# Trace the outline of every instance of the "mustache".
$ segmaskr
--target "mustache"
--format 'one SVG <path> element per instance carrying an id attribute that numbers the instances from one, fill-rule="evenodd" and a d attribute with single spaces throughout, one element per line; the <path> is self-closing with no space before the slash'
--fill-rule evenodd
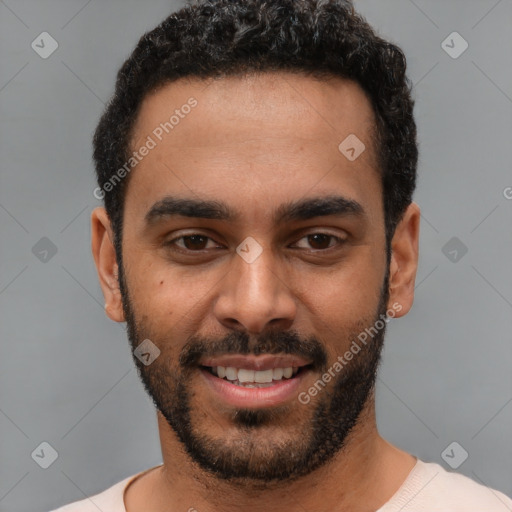
<path id="1" fill-rule="evenodd" d="M 313 336 L 303 339 L 297 331 L 292 330 L 288 331 L 271 331 L 255 339 L 250 337 L 247 333 L 235 331 L 228 334 L 221 339 L 214 340 L 199 336 L 191 336 L 180 353 L 179 362 L 182 367 L 187 368 L 197 367 L 202 356 L 214 356 L 220 354 L 242 354 L 246 355 L 275 354 L 289 354 L 299 356 L 311 360 L 314 369 L 321 371 L 326 369 L 328 356 L 322 344 Z"/>

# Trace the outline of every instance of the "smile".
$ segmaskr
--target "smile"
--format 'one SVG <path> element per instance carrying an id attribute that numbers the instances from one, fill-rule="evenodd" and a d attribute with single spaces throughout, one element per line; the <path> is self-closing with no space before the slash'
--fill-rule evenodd
<path id="1" fill-rule="evenodd" d="M 238 407 L 253 408 L 275 406 L 296 398 L 302 387 L 301 383 L 305 376 L 311 373 L 312 366 L 311 362 L 296 356 L 284 355 L 273 355 L 247 356 L 236 354 L 231 354 L 201 360 L 200 369 L 209 390 L 215 398 L 225 404 Z"/>
<path id="2" fill-rule="evenodd" d="M 261 371 L 231 367 L 218 366 L 208 368 L 212 374 L 220 378 L 228 381 L 236 385 L 248 388 L 261 388 L 273 386 L 275 382 L 285 379 L 290 379 L 298 373 L 299 369 L 298 367 L 275 368 Z"/>

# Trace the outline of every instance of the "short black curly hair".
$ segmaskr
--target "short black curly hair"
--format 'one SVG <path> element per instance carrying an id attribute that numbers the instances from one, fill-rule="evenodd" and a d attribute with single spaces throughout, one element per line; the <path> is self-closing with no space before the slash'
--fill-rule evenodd
<path id="1" fill-rule="evenodd" d="M 375 113 L 375 149 L 382 178 L 384 212 L 389 260 L 389 244 L 396 227 L 410 202 L 415 188 L 418 153 L 410 82 L 406 75 L 406 60 L 402 51 L 395 45 L 379 37 L 362 16 L 356 13 L 350 0 L 196 0 L 171 15 L 155 28 L 142 36 L 132 53 L 118 71 L 115 92 L 101 118 L 93 138 L 94 158 L 99 189 L 113 228 L 117 258 L 121 260 L 121 241 L 125 188 L 129 179 L 120 180 L 114 187 L 104 187 L 129 159 L 131 135 L 142 101 L 148 93 L 158 87 L 184 77 L 203 78 L 234 76 L 254 72 L 285 71 L 301 73 L 319 78 L 338 77 L 355 80 L 366 93 Z"/>

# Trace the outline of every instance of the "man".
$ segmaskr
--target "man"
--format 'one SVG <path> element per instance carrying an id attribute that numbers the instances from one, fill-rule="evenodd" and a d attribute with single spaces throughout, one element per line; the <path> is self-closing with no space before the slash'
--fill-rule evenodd
<path id="1" fill-rule="evenodd" d="M 98 184 L 95 194 L 106 203 L 92 213 L 92 248 L 109 318 L 126 323 L 136 366 L 156 409 L 164 464 L 128 478 L 96 496 L 58 509 L 62 512 L 280 511 L 511 511 L 512 501 L 501 493 L 408 454 L 381 438 L 376 427 L 374 387 L 387 321 L 405 315 L 412 306 L 418 258 L 420 208 L 412 201 L 418 156 L 413 108 L 404 55 L 397 47 L 379 38 L 346 0 L 210 0 L 185 7 L 143 37 L 118 74 L 115 94 L 100 122 L 93 141 Z"/>

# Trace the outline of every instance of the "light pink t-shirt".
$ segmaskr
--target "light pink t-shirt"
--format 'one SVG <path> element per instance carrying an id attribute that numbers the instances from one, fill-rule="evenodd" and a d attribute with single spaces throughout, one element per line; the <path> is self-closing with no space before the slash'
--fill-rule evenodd
<path id="1" fill-rule="evenodd" d="M 375 512 L 512 512 L 512 500 L 504 494 L 498 491 L 482 485 L 463 475 L 447 471 L 437 463 L 427 463 L 418 459 L 416 464 L 404 482 L 391 499 Z M 55 510 L 53 512 L 112 512 L 126 512 L 123 498 L 125 489 L 137 478 L 159 466 L 155 467 L 124 479 L 108 489 L 87 499 L 75 502 Z"/>

